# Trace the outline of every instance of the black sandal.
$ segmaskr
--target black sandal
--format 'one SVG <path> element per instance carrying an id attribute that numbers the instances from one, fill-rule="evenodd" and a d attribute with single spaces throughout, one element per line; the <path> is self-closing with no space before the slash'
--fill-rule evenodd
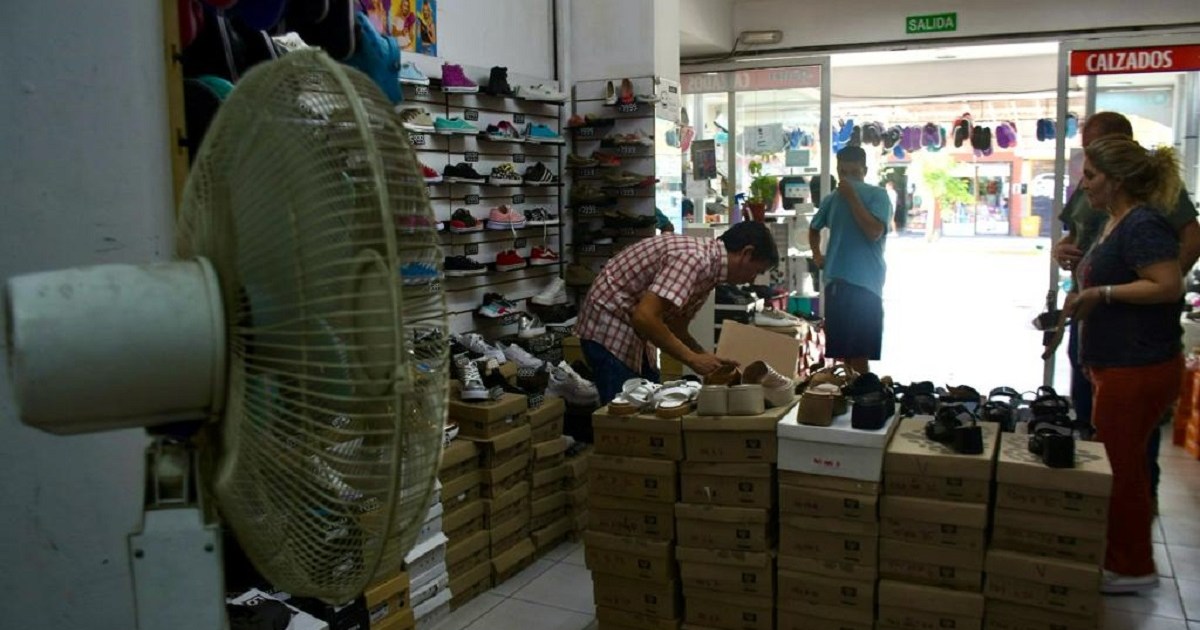
<path id="1" fill-rule="evenodd" d="M 956 452 L 963 454 L 981 454 L 983 450 L 982 428 L 977 425 L 977 416 L 963 404 L 955 404 L 941 407 L 937 412 L 934 418 L 926 424 L 925 431 L 927 437 L 931 440 L 951 446 Z"/>

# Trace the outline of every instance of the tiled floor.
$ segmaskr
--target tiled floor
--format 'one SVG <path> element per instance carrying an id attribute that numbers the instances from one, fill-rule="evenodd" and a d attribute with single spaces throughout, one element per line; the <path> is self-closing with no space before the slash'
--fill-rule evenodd
<path id="1" fill-rule="evenodd" d="M 1106 598 L 1105 630 L 1200 630 L 1200 463 L 1166 441 L 1162 450 L 1163 481 L 1160 490 L 1160 517 L 1156 523 L 1154 534 L 1156 561 L 1162 580 L 1158 589 L 1148 596 L 1115 596 Z M 436 630 L 595 630 L 591 575 L 585 567 L 582 545 L 567 542 L 520 574 L 454 612 Z"/>

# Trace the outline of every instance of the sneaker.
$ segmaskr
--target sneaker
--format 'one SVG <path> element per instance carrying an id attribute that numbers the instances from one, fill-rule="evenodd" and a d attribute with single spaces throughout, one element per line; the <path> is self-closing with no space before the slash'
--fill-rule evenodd
<path id="1" fill-rule="evenodd" d="M 410 131 L 424 133 L 431 133 L 437 131 L 434 121 L 430 115 L 424 108 L 418 107 L 409 107 L 400 111 L 399 116 L 403 127 Z"/>
<path id="2" fill-rule="evenodd" d="M 518 337 L 524 339 L 532 339 L 546 334 L 546 328 L 542 321 L 535 315 L 527 313 L 523 313 L 518 322 Z"/>
<path id="3" fill-rule="evenodd" d="M 444 274 L 449 277 L 462 277 L 482 275 L 487 273 L 487 266 L 467 256 L 446 256 L 443 267 Z"/>
<path id="4" fill-rule="evenodd" d="M 398 80 L 401 84 L 421 85 L 426 86 L 430 85 L 430 80 L 416 65 L 411 62 L 402 62 Z"/>
<path id="5" fill-rule="evenodd" d="M 566 327 L 574 325 L 577 321 L 577 317 L 578 313 L 575 307 L 564 304 L 559 304 L 553 306 L 547 307 L 539 311 L 540 317 L 547 326 L 556 327 Z"/>
<path id="6" fill-rule="evenodd" d="M 563 144 L 565 139 L 545 124 L 537 123 L 528 123 L 524 131 L 524 135 L 527 142 L 544 143 Z"/>
<path id="7" fill-rule="evenodd" d="M 534 266 L 543 266 L 557 264 L 561 261 L 558 254 L 548 247 L 534 247 L 531 252 L 531 257 L 530 264 Z"/>
<path id="8" fill-rule="evenodd" d="M 443 176 L 434 169 L 421 162 L 421 166 L 425 183 L 430 184 L 439 183 L 443 181 Z"/>
<path id="9" fill-rule="evenodd" d="M 762 327 L 794 327 L 799 325 L 804 322 L 799 318 L 793 316 L 785 312 L 775 309 L 765 309 L 762 311 L 756 312 L 754 318 L 754 325 Z"/>
<path id="10" fill-rule="evenodd" d="M 488 318 L 499 318 L 517 311 L 514 305 L 497 293 L 489 293 L 484 296 L 480 307 L 476 310 L 479 315 Z"/>
<path id="11" fill-rule="evenodd" d="M 462 335 L 458 336 L 457 340 L 469 351 L 484 358 L 493 360 L 500 364 L 507 362 L 505 354 L 498 348 L 488 343 L 484 337 L 477 333 L 467 333 Z"/>
<path id="12" fill-rule="evenodd" d="M 430 283 L 439 279 L 439 274 L 437 268 L 431 263 L 415 261 L 403 264 L 399 271 L 403 285 L 417 285 Z"/>
<path id="13" fill-rule="evenodd" d="M 530 298 L 531 304 L 549 306 L 554 305 L 567 304 L 568 298 L 566 291 L 566 284 L 562 278 L 555 277 L 551 282 L 544 290 Z"/>
<path id="14" fill-rule="evenodd" d="M 598 188 L 589 184 L 576 184 L 571 188 L 570 200 L 572 205 L 595 205 L 602 206 L 615 205 L 617 201 L 615 197 L 610 196 Z"/>
<path id="15" fill-rule="evenodd" d="M 524 212 L 526 219 L 526 226 L 532 226 L 553 225 L 558 222 L 558 217 L 541 207 L 537 207 Z"/>
<path id="16" fill-rule="evenodd" d="M 456 359 L 455 364 L 462 387 L 459 394 L 461 400 L 473 402 L 483 401 L 490 399 L 489 389 L 485 386 L 476 363 L 463 355 Z"/>
<path id="17" fill-rule="evenodd" d="M 565 271 L 565 283 L 569 286 L 575 286 L 579 287 L 586 286 L 590 286 L 596 279 L 596 274 L 587 266 L 580 263 L 573 263 L 568 265 Z"/>
<path id="18" fill-rule="evenodd" d="M 434 126 L 437 133 L 444 134 L 452 134 L 475 135 L 479 133 L 479 128 L 469 122 L 457 117 L 451 118 L 438 117 L 434 122 Z"/>
<path id="19" fill-rule="evenodd" d="M 563 398 L 569 404 L 581 406 L 597 405 L 599 400 L 596 386 L 591 382 L 584 379 L 565 362 L 560 362 L 551 371 L 547 393 Z"/>
<path id="20" fill-rule="evenodd" d="M 572 114 L 568 119 L 566 126 L 569 128 L 574 128 L 587 126 L 587 122 L 585 118 L 578 114 Z"/>
<path id="21" fill-rule="evenodd" d="M 625 171 L 614 171 L 607 173 L 604 177 L 604 184 L 611 187 L 624 188 L 639 187 L 654 183 L 655 178 Z"/>
<path id="22" fill-rule="evenodd" d="M 449 93 L 477 93 L 480 87 L 472 80 L 466 77 L 465 73 L 460 65 L 447 63 L 443 63 L 442 70 L 442 91 Z"/>
<path id="23" fill-rule="evenodd" d="M 484 184 L 487 180 L 485 176 L 479 173 L 468 163 L 463 162 L 456 165 L 447 165 L 443 170 L 443 177 L 444 181 L 454 183 L 465 183 Z"/>
<path id="24" fill-rule="evenodd" d="M 510 249 L 497 253 L 495 266 L 497 271 L 506 272 L 525 268 L 527 265 L 527 260 L 515 251 Z"/>
<path id="25" fill-rule="evenodd" d="M 449 228 L 450 232 L 458 234 L 481 231 L 483 228 L 482 224 L 470 214 L 468 210 L 464 208 L 460 208 L 454 212 L 451 218 Z"/>
<path id="26" fill-rule="evenodd" d="M 608 168 L 618 167 L 621 165 L 621 161 L 619 157 L 613 154 L 607 153 L 600 151 L 596 151 L 591 154 L 592 159 L 596 161 L 597 165 L 601 167 Z"/>
<path id="27" fill-rule="evenodd" d="M 518 86 L 516 89 L 516 96 L 523 99 L 535 101 L 563 102 L 567 99 L 567 95 L 551 86 L 544 84 L 536 84 L 528 86 Z"/>
<path id="28" fill-rule="evenodd" d="M 542 162 L 538 162 L 526 168 L 523 176 L 523 180 L 526 185 L 543 186 L 558 184 L 558 177 L 551 172 Z"/>
<path id="29" fill-rule="evenodd" d="M 590 168 L 598 166 L 598 161 L 594 158 L 577 155 L 572 153 L 567 156 L 567 166 L 574 168 Z"/>
<path id="30" fill-rule="evenodd" d="M 507 67 L 496 66 L 491 68 L 489 76 L 489 80 L 484 90 L 485 93 L 492 96 L 513 96 L 514 93 L 508 82 Z"/>
<path id="31" fill-rule="evenodd" d="M 506 162 L 499 165 L 493 168 L 488 179 L 489 184 L 495 186 L 518 186 L 522 184 L 522 177 L 518 174 L 514 165 Z"/>
<path id="32" fill-rule="evenodd" d="M 759 384 L 763 387 L 765 401 L 772 407 L 783 407 L 789 405 L 794 400 L 795 382 L 772 368 L 761 360 L 749 364 L 742 372 L 742 384 Z"/>
<path id="33" fill-rule="evenodd" d="M 725 283 L 721 283 L 716 286 L 715 295 L 715 303 L 719 304 L 734 305 L 748 305 L 755 302 L 755 298 L 733 285 Z"/>
<path id="34" fill-rule="evenodd" d="M 532 355 L 523 348 L 516 344 L 498 344 L 496 345 L 502 349 L 509 361 L 517 364 L 518 368 L 525 369 L 541 369 L 545 364 L 545 362 Z"/>
<path id="35" fill-rule="evenodd" d="M 502 205 L 491 210 L 487 223 L 487 228 L 491 230 L 497 230 L 518 229 L 526 227 L 525 217 L 518 211 L 513 210 L 507 206 Z"/>
<path id="36" fill-rule="evenodd" d="M 1159 581 L 1158 576 L 1154 574 L 1139 576 L 1130 576 L 1115 573 L 1105 569 L 1100 590 L 1104 594 L 1142 593 L 1157 588 Z"/>
<path id="37" fill-rule="evenodd" d="M 523 142 L 524 140 L 519 131 L 512 124 L 507 121 L 502 121 L 496 125 L 488 125 L 484 133 L 487 138 L 494 141 L 509 142 Z"/>

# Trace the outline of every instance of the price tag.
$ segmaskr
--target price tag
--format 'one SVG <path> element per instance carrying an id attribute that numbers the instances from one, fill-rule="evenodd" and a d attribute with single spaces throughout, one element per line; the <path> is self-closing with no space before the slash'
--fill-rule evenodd
<path id="1" fill-rule="evenodd" d="M 639 103 L 635 102 L 634 103 L 622 104 L 617 105 L 617 111 L 621 113 L 634 113 L 638 112 L 640 108 Z"/>
<path id="2" fill-rule="evenodd" d="M 581 254 L 582 253 L 588 254 L 597 252 L 595 244 L 585 244 L 580 247 Z"/>
<path id="3" fill-rule="evenodd" d="M 517 374 L 518 378 L 534 378 L 538 370 L 537 368 L 518 368 Z"/>
<path id="4" fill-rule="evenodd" d="M 623 236 L 632 236 L 637 234 L 637 228 L 623 227 L 625 228 L 619 228 L 619 234 Z"/>
<path id="5" fill-rule="evenodd" d="M 516 205 L 525 203 L 525 196 L 522 194 L 516 194 L 512 196 L 512 204 Z"/>
<path id="6" fill-rule="evenodd" d="M 575 129 L 576 137 L 581 138 L 594 138 L 596 131 L 593 127 L 580 127 Z"/>
<path id="7" fill-rule="evenodd" d="M 469 243 L 464 246 L 465 255 L 477 255 L 479 252 L 479 247 L 478 243 Z"/>
<path id="8" fill-rule="evenodd" d="M 436 281 L 429 283 L 428 288 L 430 293 L 436 293 L 442 291 L 442 286 L 440 281 Z"/>
<path id="9" fill-rule="evenodd" d="M 478 205 L 480 202 L 480 196 L 477 194 L 467 194 L 464 199 L 464 205 Z"/>
<path id="10" fill-rule="evenodd" d="M 591 205 L 585 205 L 577 207 L 576 212 L 581 216 L 599 216 L 599 210 L 597 206 Z"/>
<path id="11" fill-rule="evenodd" d="M 475 109 L 466 109 L 463 114 L 463 118 L 468 121 L 479 121 L 479 111 Z"/>
<path id="12" fill-rule="evenodd" d="M 424 134 L 410 134 L 409 137 L 410 142 L 414 147 L 425 146 L 426 142 L 426 138 Z"/>
<path id="13" fill-rule="evenodd" d="M 536 394 L 528 396 L 528 407 L 534 409 L 538 408 L 544 404 L 544 394 Z M 526 378 L 533 378 L 533 375 L 532 375 Z"/>
<path id="14" fill-rule="evenodd" d="M 673 85 L 669 86 L 668 87 L 668 92 L 671 93 L 678 93 L 678 87 Z"/>
<path id="15" fill-rule="evenodd" d="M 577 177 L 595 177 L 597 174 L 597 169 L 593 167 L 586 167 L 582 168 L 577 168 L 575 171 Z"/>
<path id="16" fill-rule="evenodd" d="M 479 153 L 475 151 L 469 151 L 464 153 L 464 162 L 478 162 L 480 158 Z"/>
<path id="17" fill-rule="evenodd" d="M 430 91 L 428 86 L 421 85 L 415 87 L 415 95 L 418 97 L 430 97 Z"/>
<path id="18" fill-rule="evenodd" d="M 636 188 L 617 188 L 617 195 L 623 197 L 632 197 L 636 196 Z"/>
<path id="19" fill-rule="evenodd" d="M 520 113 L 513 113 L 513 121 L 514 125 L 524 124 L 526 121 L 525 115 Z"/>
<path id="20" fill-rule="evenodd" d="M 512 156 L 512 161 L 515 163 L 525 163 L 526 157 L 524 154 L 518 153 L 514 153 Z"/>
<path id="21" fill-rule="evenodd" d="M 518 238 L 514 240 L 513 248 L 518 249 L 523 248 L 527 246 L 527 238 Z"/>
<path id="22" fill-rule="evenodd" d="M 621 145 L 617 147 L 618 153 L 622 155 L 634 155 L 638 153 L 639 149 L 639 145 Z"/>

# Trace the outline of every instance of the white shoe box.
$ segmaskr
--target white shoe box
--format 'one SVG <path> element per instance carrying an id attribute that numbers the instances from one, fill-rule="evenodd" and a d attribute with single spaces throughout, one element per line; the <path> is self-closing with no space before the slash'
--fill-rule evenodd
<path id="1" fill-rule="evenodd" d="M 419 531 L 416 545 L 419 546 L 434 536 L 434 535 L 443 531 L 443 507 L 441 503 L 437 503 L 432 506 L 427 514 L 426 519 L 422 527 Z"/>
<path id="2" fill-rule="evenodd" d="M 268 594 L 257 589 L 252 589 L 234 598 L 225 600 L 231 604 L 252 607 L 265 600 L 277 601 L 284 604 L 293 615 L 287 629 L 291 630 L 328 630 L 329 626 L 326 622 L 318 619 Z"/>
<path id="3" fill-rule="evenodd" d="M 894 414 L 881 429 L 874 431 L 855 430 L 851 425 L 851 413 L 847 412 L 835 418 L 832 424 L 825 427 L 800 424 L 794 414 L 784 418 L 777 426 L 778 448 L 778 468 L 782 470 L 876 482 L 881 481 L 885 453 L 889 442 L 898 424 L 898 412 Z"/>
<path id="4" fill-rule="evenodd" d="M 432 629 L 449 616 L 452 593 L 448 588 L 441 591 L 435 596 L 419 605 L 413 607 L 417 630 L 423 630 Z"/>
<path id="5" fill-rule="evenodd" d="M 411 584 L 414 589 L 420 582 L 419 578 L 435 567 L 444 564 L 446 547 L 448 539 L 441 531 L 428 539 L 417 544 L 408 554 L 405 558 L 405 568 L 409 575 Z"/>
<path id="6" fill-rule="evenodd" d="M 449 584 L 449 575 L 446 566 L 442 564 L 422 575 L 420 585 L 410 588 L 410 606 L 414 607 L 429 600 L 448 588 Z"/>

